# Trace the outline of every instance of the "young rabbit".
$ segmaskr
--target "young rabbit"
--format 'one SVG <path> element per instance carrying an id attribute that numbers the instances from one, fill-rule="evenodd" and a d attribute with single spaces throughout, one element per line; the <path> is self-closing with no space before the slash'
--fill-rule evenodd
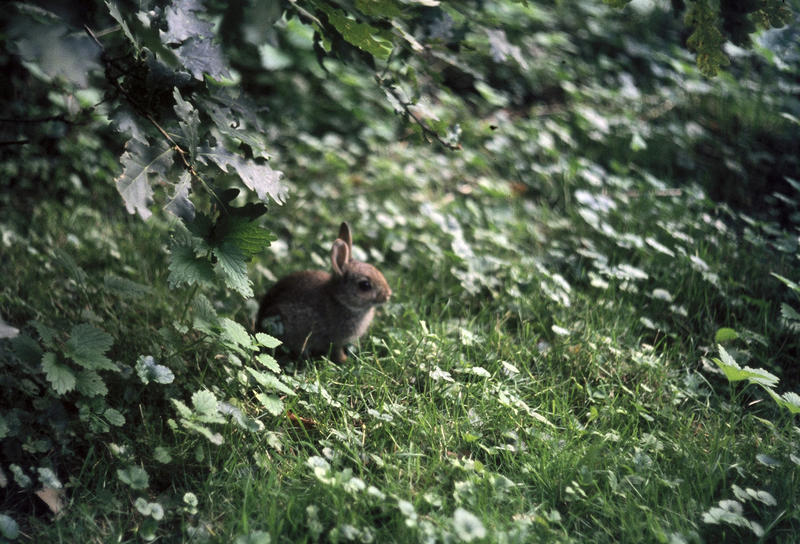
<path id="1" fill-rule="evenodd" d="M 298 271 L 282 278 L 269 290 L 262 300 L 256 320 L 256 328 L 278 337 L 293 354 L 326 354 L 332 345 L 332 359 L 339 364 L 346 360 L 344 346 L 360 338 L 366 331 L 374 316 L 376 306 L 385 302 L 390 298 L 392 291 L 378 268 L 351 258 L 352 239 L 349 227 L 344 221 L 340 227 L 338 238 L 334 241 L 331 252 L 332 273 L 316 270 Z"/>

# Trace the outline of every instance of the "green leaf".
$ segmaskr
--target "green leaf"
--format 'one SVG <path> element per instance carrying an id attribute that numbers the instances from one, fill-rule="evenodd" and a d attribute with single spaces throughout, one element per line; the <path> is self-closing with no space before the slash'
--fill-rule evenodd
<path id="1" fill-rule="evenodd" d="M 132 299 L 139 299 L 152 294 L 153 290 L 148 286 L 111 274 L 106 274 L 103 279 L 104 288 L 111 293 L 120 297 Z"/>
<path id="2" fill-rule="evenodd" d="M 198 110 L 189 102 L 183 99 L 177 87 L 173 89 L 173 97 L 176 103 L 174 107 L 175 112 L 179 119 L 178 123 L 183 136 L 183 143 L 192 160 L 196 158 L 199 136 L 200 119 Z"/>
<path id="3" fill-rule="evenodd" d="M 65 344 L 64 354 L 82 367 L 91 370 L 119 370 L 115 364 L 103 354 L 111 348 L 114 338 L 107 333 L 89 324 L 78 324 L 71 329 L 69 340 Z"/>
<path id="4" fill-rule="evenodd" d="M 17 522 L 12 518 L 5 514 L 0 514 L 0 535 L 4 538 L 10 540 L 15 540 L 19 535 L 19 530 Z"/>
<path id="5" fill-rule="evenodd" d="M 119 24 L 124 34 L 134 47 L 137 53 L 141 50 L 138 40 L 133 35 L 127 22 L 123 17 L 116 3 L 106 0 L 106 5 L 112 18 Z"/>
<path id="6" fill-rule="evenodd" d="M 242 251 L 234 244 L 230 242 L 223 242 L 221 245 L 214 248 L 213 252 L 218 261 L 226 286 L 237 292 L 245 298 L 251 298 L 254 294 L 252 288 L 252 282 L 247 274 L 247 265 Z"/>
<path id="7" fill-rule="evenodd" d="M 797 293 L 800 293 L 800 284 L 797 283 L 776 273 L 771 273 L 771 275 L 777 278 L 791 289 Z"/>
<path id="8" fill-rule="evenodd" d="M 718 349 L 721 357 L 712 359 L 721 369 L 729 381 L 733 382 L 747 380 L 751 383 L 755 383 L 767 387 L 774 387 L 779 382 L 779 378 L 765 370 L 758 368 L 753 368 L 747 367 L 741 368 L 725 349 L 722 345 L 718 345 Z"/>
<path id="9" fill-rule="evenodd" d="M 123 469 L 117 469 L 117 477 L 125 484 L 136 490 L 141 490 L 146 489 L 149 485 L 149 475 L 144 469 L 138 466 L 133 465 Z"/>
<path id="10" fill-rule="evenodd" d="M 697 65 L 701 72 L 708 77 L 714 76 L 722 66 L 726 66 L 731 63 L 723 51 L 722 47 L 726 40 L 721 31 L 716 9 L 712 5 L 709 0 L 696 0 L 689 4 L 685 17 L 686 25 L 693 28 L 693 32 L 688 38 L 686 43 L 688 48 L 696 52 L 696 59 Z"/>
<path id="11" fill-rule="evenodd" d="M 283 176 L 282 172 L 276 171 L 265 164 L 257 162 L 251 159 L 246 159 L 236 154 L 230 152 L 220 144 L 213 148 L 206 148 L 200 151 L 197 159 L 206 164 L 210 161 L 216 164 L 220 169 L 237 175 L 248 188 L 256 192 L 259 199 L 264 201 L 269 197 L 279 204 L 285 202 L 287 195 L 287 187 L 279 181 Z"/>
<path id="12" fill-rule="evenodd" d="M 257 332 L 255 335 L 257 342 L 261 345 L 266 348 L 271 349 L 278 347 L 282 343 L 280 340 L 262 332 Z"/>
<path id="13" fill-rule="evenodd" d="M 185 224 L 190 224 L 194 221 L 195 215 L 195 207 L 189 198 L 191 187 L 191 173 L 183 171 L 180 176 L 178 181 L 174 186 L 174 192 L 164 209 L 183 220 Z"/>
<path id="14" fill-rule="evenodd" d="M 214 277 L 213 268 L 210 262 L 206 259 L 196 257 L 192 247 L 185 245 L 178 245 L 172 247 L 170 258 L 168 282 L 172 288 L 178 287 L 182 285 L 207 284 L 213 283 Z"/>
<path id="15" fill-rule="evenodd" d="M 131 137 L 125 145 L 125 151 L 119 159 L 123 167 L 123 172 L 116 180 L 117 188 L 129 213 L 138 213 L 141 218 L 146 220 L 153 214 L 148 208 L 152 202 L 153 191 L 150 185 L 150 176 L 157 176 L 161 178 L 166 178 L 167 169 L 172 162 L 172 149 L 164 144 L 151 146 Z"/>
<path id="16" fill-rule="evenodd" d="M 271 544 L 271 535 L 265 531 L 255 530 L 246 535 L 240 535 L 235 538 L 234 544 Z"/>
<path id="17" fill-rule="evenodd" d="M 135 366 L 137 374 L 142 382 L 146 385 L 152 381 L 161 384 L 168 384 L 174 382 L 174 375 L 171 370 L 167 367 L 156 363 L 153 357 L 148 355 L 139 357 Z"/>
<path id="18" fill-rule="evenodd" d="M 217 226 L 216 233 L 220 241 L 233 243 L 239 248 L 247 260 L 260 253 L 277 238 L 270 231 L 262 227 L 252 217 L 245 217 L 231 213 L 220 220 Z M 243 210 L 243 208 L 233 208 L 232 212 Z M 266 211 L 266 207 L 262 205 L 259 207 Z M 250 212 L 248 208 L 244 213 Z"/>
<path id="19" fill-rule="evenodd" d="M 126 420 L 123 414 L 117 410 L 113 408 L 107 408 L 103 413 L 106 420 L 112 425 L 117 427 L 121 427 L 125 424 Z"/>
<path id="20" fill-rule="evenodd" d="M 734 330 L 730 328 L 720 328 L 716 333 L 715 338 L 715 342 L 720 343 L 731 341 L 739 338 L 738 333 Z"/>
<path id="21" fill-rule="evenodd" d="M 222 336 L 225 341 L 232 346 L 244 348 L 243 354 L 251 351 L 255 348 L 252 337 L 242 325 L 228 318 L 224 318 L 219 321 L 222 329 Z"/>
<path id="22" fill-rule="evenodd" d="M 271 373 L 261 372 L 250 367 L 246 367 L 247 370 L 259 384 L 268 389 L 273 389 L 294 397 L 295 393 L 292 390 Z"/>
<path id="23" fill-rule="evenodd" d="M 83 370 L 77 374 L 76 390 L 86 397 L 103 396 L 107 395 L 108 391 L 104 381 L 95 371 L 89 370 Z"/>
<path id="24" fill-rule="evenodd" d="M 320 3 L 318 6 L 325 12 L 331 24 L 347 42 L 379 59 L 386 60 L 391 54 L 393 47 L 392 42 L 380 36 L 382 32 L 366 23 L 361 23 L 353 19 L 347 17 L 343 11 L 331 7 L 325 3 Z"/>
<path id="25" fill-rule="evenodd" d="M 167 448 L 162 446 L 157 446 L 154 450 L 153 455 L 154 459 L 160 463 L 167 464 L 171 462 L 172 458 Z"/>
<path id="26" fill-rule="evenodd" d="M 57 394 L 62 395 L 74 389 L 76 385 L 76 378 L 72 371 L 66 366 L 58 363 L 56 354 L 47 351 L 42 357 L 42 368 L 45 374 L 46 379 L 50 382 Z"/>
<path id="27" fill-rule="evenodd" d="M 181 422 L 186 428 L 202 435 L 212 443 L 216 445 L 220 445 L 224 443 L 224 439 L 220 433 L 215 433 L 207 427 L 182 418 Z"/>
<path id="28" fill-rule="evenodd" d="M 263 353 L 256 356 L 255 360 L 272 372 L 276 374 L 281 374 L 281 368 L 275 358 L 268 354 Z"/>
<path id="29" fill-rule="evenodd" d="M 212 417 L 218 415 L 218 402 L 215 396 L 211 391 L 205 390 L 201 390 L 194 393 L 191 398 L 194 411 L 201 416 Z"/>
<path id="30" fill-rule="evenodd" d="M 171 401 L 180 415 L 184 418 L 192 418 L 192 413 L 191 409 L 179 400 L 172 398 L 171 397 Z"/>
<path id="31" fill-rule="evenodd" d="M 264 393 L 257 393 L 256 396 L 257 399 L 272 416 L 277 416 L 283 413 L 283 403 L 280 398 L 273 395 L 268 395 Z"/>

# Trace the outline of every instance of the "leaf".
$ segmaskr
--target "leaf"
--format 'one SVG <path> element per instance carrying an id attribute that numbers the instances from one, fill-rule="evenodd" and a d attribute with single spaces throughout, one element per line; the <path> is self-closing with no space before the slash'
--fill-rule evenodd
<path id="1" fill-rule="evenodd" d="M 0 317 L 0 339 L 9 339 L 17 337 L 19 333 L 19 329 L 16 328 L 9 325 Z"/>
<path id="2" fill-rule="evenodd" d="M 179 119 L 179 125 L 183 134 L 183 142 L 192 159 L 196 157 L 199 140 L 199 132 L 200 120 L 198 110 L 189 102 L 183 99 L 177 87 L 173 89 L 173 97 L 176 103 L 174 107 L 175 112 Z"/>
<path id="3" fill-rule="evenodd" d="M 266 164 L 260 164 L 250 159 L 246 159 L 225 149 L 222 145 L 218 144 L 215 148 L 205 148 L 199 152 L 198 159 L 206 165 L 208 160 L 213 162 L 223 171 L 236 174 L 248 188 L 255 191 L 259 199 L 264 201 L 269 197 L 279 204 L 283 204 L 287 196 L 287 188 L 280 181 L 283 176 L 282 172 L 273 170 Z"/>
<path id="4" fill-rule="evenodd" d="M 203 81 L 204 74 L 208 74 L 212 78 L 216 80 L 224 79 L 230 77 L 230 72 L 220 46 L 215 43 L 210 39 L 204 39 L 190 38 L 174 51 L 176 55 L 185 68 L 190 72 L 195 79 Z"/>
<path id="5" fill-rule="evenodd" d="M 153 458 L 160 463 L 167 464 L 171 462 L 172 458 L 167 448 L 163 446 L 157 446 L 154 450 L 153 454 Z"/>
<path id="6" fill-rule="evenodd" d="M 229 242 L 224 242 L 219 246 L 215 247 L 213 251 L 214 255 L 218 260 L 219 269 L 221 269 L 226 286 L 241 294 L 244 298 L 251 298 L 254 294 L 252 288 L 252 282 L 247 274 L 247 267 L 244 255 L 240 249 L 233 243 Z"/>
<path id="7" fill-rule="evenodd" d="M 146 489 L 149 485 L 149 475 L 144 469 L 138 466 L 133 465 L 123 469 L 117 469 L 117 477 L 125 484 L 136 490 L 141 490 Z"/>
<path id="8" fill-rule="evenodd" d="M 170 258 L 168 282 L 171 288 L 179 287 L 184 284 L 188 285 L 201 284 L 211 284 L 214 279 L 214 275 L 213 268 L 210 262 L 206 259 L 195 257 L 194 250 L 191 246 L 183 245 L 177 245 L 172 247 Z"/>
<path id="9" fill-rule="evenodd" d="M 76 388 L 79 393 L 87 397 L 102 396 L 107 395 L 108 390 L 103 379 L 95 371 L 89 370 L 82 370 L 77 376 Z"/>
<path id="10" fill-rule="evenodd" d="M 462 542 L 470 542 L 482 539 L 486 536 L 487 532 L 483 524 L 479 518 L 470 512 L 460 507 L 455 510 L 453 517 L 453 528 L 456 535 Z"/>
<path id="11" fill-rule="evenodd" d="M 112 18 L 119 24 L 124 34 L 134 47 L 137 53 L 141 50 L 138 40 L 133 35 L 127 22 L 122 15 L 116 3 L 106 0 L 106 5 Z"/>
<path id="12" fill-rule="evenodd" d="M 394 45 L 387 39 L 380 37 L 381 32 L 368 24 L 358 22 L 353 19 L 347 17 L 343 11 L 331 7 L 325 3 L 319 4 L 319 6 L 326 14 L 330 23 L 345 40 L 356 47 L 380 59 L 385 60 L 390 56 Z"/>
<path id="13" fill-rule="evenodd" d="M 262 365 L 272 372 L 276 374 L 280 374 L 281 369 L 275 358 L 268 354 L 264 353 L 257 355 L 255 359 Z"/>
<path id="14" fill-rule="evenodd" d="M 106 274 L 103 279 L 104 288 L 115 295 L 120 297 L 132 299 L 139 299 L 151 294 L 153 291 L 150 287 L 112 274 Z"/>
<path id="15" fill-rule="evenodd" d="M 224 443 L 224 439 L 220 433 L 215 433 L 207 427 L 195 423 L 188 420 L 182 419 L 181 422 L 187 429 L 194 431 L 203 436 L 215 445 L 220 445 Z"/>
<path id="16" fill-rule="evenodd" d="M 239 427 L 252 432 L 257 432 L 263 430 L 264 426 L 260 421 L 246 416 L 240 409 L 226 402 L 219 402 L 219 412 L 230 417 Z"/>
<path id="17" fill-rule="evenodd" d="M 268 389 L 273 389 L 281 392 L 285 394 L 294 396 L 296 394 L 292 390 L 271 373 L 261 372 L 250 367 L 246 367 L 246 369 L 254 378 L 259 384 Z"/>
<path id="18" fill-rule="evenodd" d="M 264 393 L 257 393 L 256 397 L 262 405 L 271 415 L 276 416 L 280 415 L 283 411 L 283 403 L 280 398 L 273 395 L 268 395 Z"/>
<path id="19" fill-rule="evenodd" d="M 262 332 L 256 332 L 255 337 L 256 341 L 261 345 L 269 349 L 277 348 L 282 343 L 280 340 Z"/>
<path id="20" fill-rule="evenodd" d="M 122 174 L 115 180 L 118 191 L 122 197 L 128 212 L 132 214 L 137 212 L 141 218 L 147 220 L 152 214 L 148 207 L 152 202 L 153 191 L 150 185 L 150 176 L 154 175 L 166 177 L 166 171 L 172 161 L 171 157 L 172 149 L 167 147 L 147 145 L 139 140 L 132 138 L 126 143 L 124 152 L 120 159 L 123 169 Z"/>
<path id="21" fill-rule="evenodd" d="M 738 333 L 734 330 L 730 328 L 721 328 L 716 331 L 715 337 L 715 342 L 720 343 L 731 341 L 739 338 Z"/>
<path id="22" fill-rule="evenodd" d="M 246 535 L 240 535 L 235 538 L 234 544 L 271 544 L 271 536 L 268 532 L 257 530 L 251 532 Z"/>
<path id="23" fill-rule="evenodd" d="M 174 382 L 174 375 L 171 370 L 167 367 L 156 363 L 153 357 L 149 356 L 140 356 L 137 360 L 135 367 L 137 373 L 142 383 L 147 384 L 152 381 L 161 384 L 168 384 Z"/>
<path id="24" fill-rule="evenodd" d="M 712 78 L 722 66 L 726 66 L 731 63 L 723 51 L 722 47 L 726 40 L 721 31 L 716 11 L 709 0 L 696 0 L 689 4 L 685 17 L 685 24 L 694 29 L 693 33 L 689 36 L 686 42 L 688 48 L 695 51 L 697 66 L 704 75 Z"/>
<path id="25" fill-rule="evenodd" d="M 242 354 L 253 350 L 254 348 L 252 337 L 242 325 L 228 318 L 224 318 L 220 320 L 223 339 L 232 346 L 244 348 L 247 351 Z"/>
<path id="26" fill-rule="evenodd" d="M 42 19 L 50 19 L 41 21 L 19 14 L 12 17 L 14 23 L 9 25 L 4 24 L 4 32 L 9 40 L 10 49 L 17 54 L 25 61 L 34 64 L 39 70 L 40 74 L 52 81 L 61 79 L 74 86 L 86 88 L 89 84 L 90 73 L 99 71 L 101 67 L 98 61 L 100 51 L 90 38 L 82 33 L 73 32 L 48 12 L 41 10 Z"/>
<path id="27" fill-rule="evenodd" d="M 172 398 L 171 397 L 171 401 L 180 415 L 184 418 L 188 418 L 192 417 L 192 413 L 191 409 L 179 400 Z"/>
<path id="28" fill-rule="evenodd" d="M 800 284 L 797 283 L 776 273 L 771 273 L 771 275 L 777 278 L 795 292 L 800 293 Z"/>
<path id="29" fill-rule="evenodd" d="M 197 414 L 202 417 L 214 417 L 218 415 L 218 402 L 215 396 L 211 391 L 205 390 L 201 390 L 194 393 L 191 398 L 193 407 Z"/>
<path id="30" fill-rule="evenodd" d="M 91 370 L 110 370 L 119 371 L 118 367 L 103 354 L 113 345 L 113 337 L 107 333 L 89 324 L 78 324 L 71 329 L 70 336 L 64 347 L 64 354 L 82 367 Z"/>
<path id="31" fill-rule="evenodd" d="M 768 388 L 773 387 L 780 381 L 778 377 L 761 368 L 741 367 L 738 364 L 722 346 L 718 344 L 718 348 L 720 355 L 720 359 L 714 357 L 713 361 L 718 365 L 725 375 L 728 380 L 732 382 L 747 380 L 751 383 L 756 383 Z"/>
<path id="32" fill-rule="evenodd" d="M 168 30 L 160 33 L 162 41 L 167 44 L 180 44 L 191 38 L 212 38 L 214 35 L 212 23 L 199 18 L 197 14 L 206 11 L 200 0 L 177 0 L 170 3 L 165 10 L 166 19 Z"/>
<path id="33" fill-rule="evenodd" d="M 183 220 L 187 224 L 192 223 L 195 218 L 195 207 L 189 198 L 191 190 L 191 173 L 183 171 L 180 176 L 178 181 L 174 186 L 174 191 L 169 201 L 165 206 L 164 209 Z"/>
<path id="34" fill-rule="evenodd" d="M 76 384 L 76 378 L 72 371 L 66 366 L 58 363 L 56 355 L 51 352 L 46 352 L 42 357 L 42 367 L 46 378 L 52 385 L 57 394 L 62 395 L 74 389 Z"/>
<path id="35" fill-rule="evenodd" d="M 160 503 L 155 502 L 153 503 L 147 502 L 147 500 L 139 496 L 135 501 L 134 505 L 141 515 L 151 517 L 157 521 L 163 519 L 164 514 L 164 510 Z"/>
<path id="36" fill-rule="evenodd" d="M 19 535 L 19 530 L 17 522 L 12 518 L 5 514 L 0 514 L 0 535 L 4 538 L 10 540 L 15 540 Z"/>
<path id="37" fill-rule="evenodd" d="M 248 260 L 268 247 L 276 238 L 269 230 L 261 226 L 254 219 L 233 214 L 244 208 L 234 208 L 231 213 L 220 220 L 216 228 L 215 235 L 217 239 L 233 243 L 242 251 L 244 258 Z M 266 210 L 266 206 L 261 205 L 264 213 Z"/>
<path id="38" fill-rule="evenodd" d="M 123 414 L 117 410 L 113 408 L 107 408 L 103 413 L 106 420 L 112 425 L 117 427 L 121 427 L 125 424 L 126 420 Z"/>

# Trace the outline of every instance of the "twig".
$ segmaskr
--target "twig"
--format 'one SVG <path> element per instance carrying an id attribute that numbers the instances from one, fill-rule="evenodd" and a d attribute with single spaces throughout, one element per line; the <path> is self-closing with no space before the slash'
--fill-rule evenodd
<path id="1" fill-rule="evenodd" d="M 114 87 L 133 107 L 141 116 L 148 120 L 170 145 L 175 152 L 177 152 L 184 166 L 191 176 L 199 181 L 219 203 L 222 210 L 227 213 L 227 206 L 218 198 L 216 194 L 206 183 L 189 160 L 189 152 L 181 147 L 159 124 L 148 111 L 145 110 L 116 79 L 110 76 L 107 71 L 106 78 Z M 84 25 L 84 30 L 101 50 L 103 58 L 107 58 L 105 48 L 96 35 L 87 25 Z"/>
<path id="2" fill-rule="evenodd" d="M 462 149 L 460 144 L 454 144 L 443 139 L 436 131 L 431 128 L 421 119 L 411 111 L 410 106 L 414 104 L 404 100 L 400 97 L 395 88 L 392 84 L 388 83 L 380 76 L 376 74 L 376 79 L 381 86 L 388 91 L 403 109 L 406 115 L 414 121 L 421 129 L 425 137 L 433 139 L 446 148 L 455 151 Z"/>

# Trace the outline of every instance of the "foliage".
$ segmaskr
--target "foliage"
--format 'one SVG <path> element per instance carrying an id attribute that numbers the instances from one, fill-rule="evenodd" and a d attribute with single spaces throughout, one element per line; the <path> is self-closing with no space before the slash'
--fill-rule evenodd
<path id="1" fill-rule="evenodd" d="M 635 3 L 618 12 L 596 3 L 382 1 L 205 3 L 185 0 L 168 5 L 96 4 L 50 12 L 17 2 L 3 16 L 4 130 L 0 274 L 0 360 L 3 503 L 0 507 L 0 533 L 6 539 L 131 541 L 171 538 L 201 541 L 266 542 L 274 540 L 439 541 L 790 541 L 800 528 L 796 415 L 797 299 L 798 156 L 795 28 L 759 33 L 748 52 L 724 42 L 748 27 L 741 15 L 780 25 L 784 5 L 687 2 L 687 28 L 667 9 Z M 250 329 L 259 295 L 274 278 L 299 267 L 326 267 L 332 226 L 344 218 L 355 226 L 357 255 L 385 271 L 395 293 L 346 367 L 322 360 L 284 368 L 270 355 L 278 342 Z M 55 519 L 42 513 L 36 491 L 68 497 L 68 508 Z M 678 46 L 686 36 L 698 52 L 695 60 Z M 703 79 L 729 58 L 733 60 L 715 80 Z M 730 378 L 753 381 L 757 388 L 737 388 Z"/>

